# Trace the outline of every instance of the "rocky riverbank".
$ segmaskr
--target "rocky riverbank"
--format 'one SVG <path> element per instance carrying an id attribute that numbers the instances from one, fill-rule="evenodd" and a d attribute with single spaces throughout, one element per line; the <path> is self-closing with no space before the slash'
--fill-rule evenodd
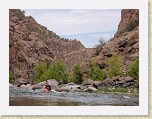
<path id="1" fill-rule="evenodd" d="M 115 77 L 112 79 L 108 78 L 101 82 L 99 81 L 94 81 L 90 79 L 85 80 L 82 84 L 76 84 L 72 82 L 65 84 L 59 84 L 59 82 L 54 79 L 49 79 L 48 82 L 51 86 L 51 90 L 53 90 L 59 92 L 65 91 L 66 92 L 88 92 L 93 93 L 91 92 L 98 93 L 96 92 L 109 93 L 121 93 L 134 94 L 138 95 L 139 91 L 139 87 L 136 83 L 136 82 L 133 78 L 128 76 L 127 77 L 123 77 L 117 76 L 119 77 Z M 18 87 L 24 90 L 38 90 L 43 89 L 46 83 L 44 82 L 46 81 L 41 82 L 37 84 L 32 85 L 26 80 L 22 78 L 18 78 L 14 83 L 15 84 L 9 84 L 9 87 L 12 88 L 16 88 Z"/>

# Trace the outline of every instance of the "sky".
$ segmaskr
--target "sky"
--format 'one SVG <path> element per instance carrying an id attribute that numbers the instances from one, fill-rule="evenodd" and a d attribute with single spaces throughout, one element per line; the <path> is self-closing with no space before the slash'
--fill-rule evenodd
<path id="1" fill-rule="evenodd" d="M 105 38 L 103 39 L 108 40 L 113 37 L 114 34 L 116 33 L 121 16 L 121 9 L 21 9 L 25 11 L 25 15 L 27 16 L 31 16 L 40 24 L 47 27 L 47 29 L 52 31 L 54 32 L 62 38 L 64 38 L 75 39 L 81 42 L 86 48 L 90 48 L 94 47 L 98 44 L 100 43 L 98 41 L 100 37 Z"/>

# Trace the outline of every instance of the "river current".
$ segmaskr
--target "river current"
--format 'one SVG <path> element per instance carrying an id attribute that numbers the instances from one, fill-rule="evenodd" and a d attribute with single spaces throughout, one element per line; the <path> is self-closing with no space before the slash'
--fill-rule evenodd
<path id="1" fill-rule="evenodd" d="M 98 93 L 80 92 L 61 92 L 51 91 L 48 93 L 43 93 L 43 90 L 23 90 L 19 88 L 10 88 L 9 91 L 9 105 L 12 106 L 138 106 L 139 104 L 139 96 L 132 95 L 128 94 L 112 94 Z"/>

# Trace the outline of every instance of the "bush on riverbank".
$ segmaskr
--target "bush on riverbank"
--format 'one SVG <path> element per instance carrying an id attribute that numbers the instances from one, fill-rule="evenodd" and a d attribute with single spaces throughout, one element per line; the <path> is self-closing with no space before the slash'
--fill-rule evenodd
<path id="1" fill-rule="evenodd" d="M 71 77 L 71 81 L 77 84 L 81 84 L 83 80 L 82 79 L 81 67 L 80 64 L 77 64 L 73 66 L 73 73 Z"/>
<path id="2" fill-rule="evenodd" d="M 92 80 L 99 81 L 103 81 L 105 77 L 104 73 L 99 67 L 99 65 L 98 67 L 93 59 L 92 61 L 91 68 L 89 72 L 90 73 L 90 77 Z"/>
<path id="3" fill-rule="evenodd" d="M 122 60 L 118 55 L 114 55 L 109 59 L 108 64 L 109 71 L 107 73 L 107 77 L 112 78 L 112 77 L 121 76 L 122 74 L 122 67 L 121 69 L 122 65 Z"/>
<path id="4" fill-rule="evenodd" d="M 129 76 L 130 76 L 137 80 L 137 84 L 139 85 L 139 58 L 137 58 L 130 66 L 129 72 Z"/>
<path id="5" fill-rule="evenodd" d="M 34 71 L 35 69 L 36 73 L 34 77 L 34 83 L 38 83 L 43 81 L 44 80 L 40 77 L 44 74 L 45 71 L 46 73 L 47 67 L 47 66 L 45 62 L 41 61 L 40 60 L 39 64 L 38 64 L 34 66 Z"/>

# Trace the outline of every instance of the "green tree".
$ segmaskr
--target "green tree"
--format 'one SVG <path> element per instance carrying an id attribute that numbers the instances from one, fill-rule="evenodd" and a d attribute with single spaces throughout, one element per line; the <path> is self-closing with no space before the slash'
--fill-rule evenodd
<path id="1" fill-rule="evenodd" d="M 110 79 L 111 78 L 115 76 L 121 76 L 122 74 L 122 67 L 121 69 L 122 65 L 122 60 L 118 55 L 114 55 L 109 59 L 108 64 L 109 72 L 108 70 L 107 75 Z"/>
<path id="2" fill-rule="evenodd" d="M 138 58 L 130 65 L 129 69 L 129 73 L 128 71 L 129 76 L 130 76 L 137 80 L 137 84 L 139 84 L 139 58 Z"/>
<path id="3" fill-rule="evenodd" d="M 69 73 L 68 73 L 66 68 L 63 62 L 62 62 L 58 60 L 57 61 L 50 65 L 47 71 L 47 72 L 44 73 L 40 78 L 41 80 L 53 78 L 57 80 L 58 81 L 62 81 L 62 83 L 67 83 L 68 81 Z"/>
<path id="4" fill-rule="evenodd" d="M 105 77 L 104 73 L 96 64 L 94 60 L 92 60 L 91 68 L 89 72 L 90 72 L 90 77 L 92 80 L 103 81 Z"/>
<path id="5" fill-rule="evenodd" d="M 39 83 L 39 82 L 43 81 L 42 78 L 40 78 L 43 74 L 43 73 L 47 71 L 47 66 L 45 62 L 41 61 L 40 60 L 39 64 L 38 64 L 34 66 L 34 71 L 35 69 L 36 73 L 34 77 L 34 81 L 35 83 Z"/>
<path id="6" fill-rule="evenodd" d="M 80 64 L 77 64 L 73 66 L 73 77 L 72 78 L 73 82 L 77 84 L 81 84 L 82 82 L 82 77 L 81 68 Z"/>

